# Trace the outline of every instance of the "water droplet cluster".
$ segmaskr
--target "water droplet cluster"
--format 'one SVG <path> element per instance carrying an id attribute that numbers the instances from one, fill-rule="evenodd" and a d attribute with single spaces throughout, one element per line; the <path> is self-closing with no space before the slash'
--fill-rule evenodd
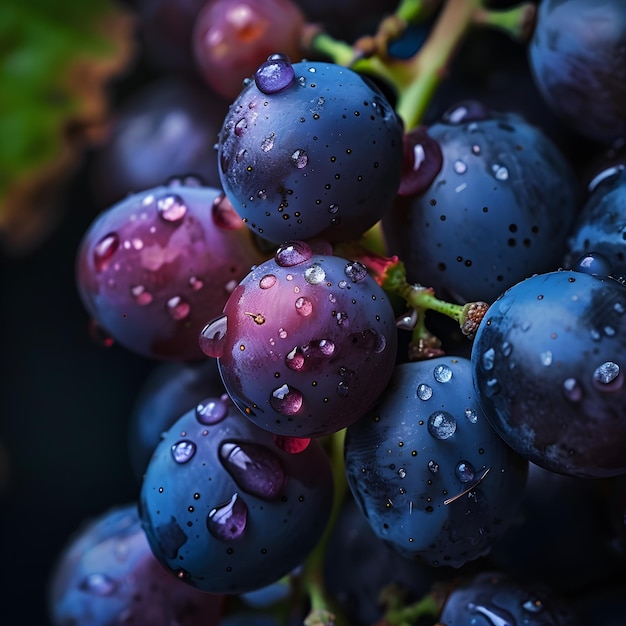
<path id="1" fill-rule="evenodd" d="M 101 213 L 92 223 L 82 239 L 77 259 L 77 284 L 81 298 L 88 312 L 121 345 L 144 356 L 175 360 L 201 357 L 197 337 L 207 318 L 221 311 L 232 290 L 231 281 L 238 282 L 261 257 L 238 216 L 234 222 L 232 208 L 217 188 L 180 184 L 173 187 L 163 186 L 132 195 Z"/>
<path id="2" fill-rule="evenodd" d="M 377 535 L 404 556 L 417 557 L 431 565 L 460 566 L 487 553 L 495 541 L 508 527 L 519 504 L 526 478 L 527 462 L 513 453 L 494 432 L 480 406 L 473 386 L 471 362 L 465 358 L 449 356 L 397 365 L 387 389 L 373 408 L 347 430 L 345 454 L 348 483 L 357 503 Z"/>
<path id="3" fill-rule="evenodd" d="M 212 593 L 241 593 L 270 584 L 298 566 L 316 543 L 325 527 L 331 507 L 333 488 L 329 459 L 316 441 L 297 448 L 277 445 L 272 434 L 259 429 L 232 405 L 219 398 L 207 398 L 176 421 L 163 436 L 146 470 L 140 497 L 140 514 L 147 538 L 157 559 L 173 573 L 184 571 L 184 580 L 193 586 Z"/>
<path id="4" fill-rule="evenodd" d="M 222 315 L 210 322 L 201 333 L 200 344 L 206 354 L 217 358 L 226 389 L 240 410 L 258 426 L 279 435 L 306 438 L 328 435 L 350 424 L 368 410 L 385 387 L 396 357 L 397 341 L 394 313 L 386 295 L 369 274 L 363 264 L 331 255 L 316 254 L 310 244 L 302 241 L 289 241 L 278 247 L 274 258 L 254 268 L 235 290 Z"/>

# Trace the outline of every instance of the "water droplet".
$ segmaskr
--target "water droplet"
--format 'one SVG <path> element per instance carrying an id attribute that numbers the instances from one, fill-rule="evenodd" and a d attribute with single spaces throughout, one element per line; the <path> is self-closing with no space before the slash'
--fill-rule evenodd
<path id="1" fill-rule="evenodd" d="M 435 438 L 441 440 L 447 439 L 455 433 L 457 425 L 453 416 L 446 411 L 436 411 L 429 416 L 428 423 L 428 432 Z"/>
<path id="2" fill-rule="evenodd" d="M 311 301 L 307 298 L 303 297 L 296 298 L 295 304 L 296 312 L 303 317 L 307 317 L 311 315 L 313 310 L 313 306 Z"/>
<path id="3" fill-rule="evenodd" d="M 307 449 L 312 439 L 308 438 L 292 437 L 274 434 L 273 438 L 275 443 L 278 448 L 290 454 L 297 454 Z"/>
<path id="4" fill-rule="evenodd" d="M 406 477 L 407 473 L 406 468 L 399 468 L 397 472 L 398 476 L 400 479 L 404 479 Z"/>
<path id="5" fill-rule="evenodd" d="M 165 221 L 171 223 L 180 222 L 185 216 L 187 212 L 187 207 L 182 198 L 176 194 L 170 194 L 160 198 L 157 202 L 157 208 L 159 216 Z"/>
<path id="6" fill-rule="evenodd" d="M 337 393 L 340 397 L 344 398 L 348 396 L 349 392 L 349 388 L 348 384 L 344 381 L 340 381 L 337 385 Z"/>
<path id="7" fill-rule="evenodd" d="M 553 360 L 553 356 L 551 351 L 545 351 L 540 354 L 540 360 L 543 366 L 549 366 L 551 365 Z"/>
<path id="8" fill-rule="evenodd" d="M 460 160 L 456 160 L 453 165 L 454 171 L 458 174 L 464 174 L 467 170 L 467 164 L 463 161 Z"/>
<path id="9" fill-rule="evenodd" d="M 295 72 L 288 56 L 283 54 L 273 54 L 258 68 L 254 75 L 254 80 L 258 89 L 265 94 L 273 94 L 284 90 L 295 82 Z"/>
<path id="10" fill-rule="evenodd" d="M 295 388 L 285 384 L 273 390 L 270 395 L 270 404 L 274 410 L 284 415 L 289 416 L 296 414 L 301 409 L 303 402 L 303 397 L 301 392 Z"/>
<path id="11" fill-rule="evenodd" d="M 433 375 L 436 381 L 440 383 L 446 383 L 450 381 L 452 377 L 453 373 L 450 367 L 444 364 L 440 364 L 435 367 L 433 371 Z"/>
<path id="12" fill-rule="evenodd" d="M 368 272 L 366 267 L 364 264 L 357 261 L 347 263 L 344 268 L 344 272 L 347 277 L 354 283 L 359 282 L 363 280 L 368 276 Z"/>
<path id="13" fill-rule="evenodd" d="M 457 477 L 462 483 L 467 483 L 475 480 L 476 472 L 472 464 L 467 461 L 463 460 L 457 464 L 455 469 L 455 473 Z"/>
<path id="14" fill-rule="evenodd" d="M 493 370 L 495 357 L 495 352 L 494 348 L 490 348 L 484 352 L 482 356 L 481 361 L 484 370 L 489 371 Z"/>
<path id="15" fill-rule="evenodd" d="M 279 337 L 282 339 L 288 338 L 287 337 L 288 333 L 287 332 L 284 328 L 279 328 L 278 333 Z"/>
<path id="16" fill-rule="evenodd" d="M 300 241 L 290 241 L 280 246 L 275 255 L 275 262 L 282 267 L 291 267 L 302 263 L 309 260 L 313 256 L 313 252 L 310 246 L 306 242 Z"/>
<path id="17" fill-rule="evenodd" d="M 347 326 L 348 324 L 348 317 L 347 313 L 343 312 L 333 312 L 333 315 L 335 319 L 338 326 Z"/>
<path id="18" fill-rule="evenodd" d="M 313 356 L 324 358 L 328 358 L 332 356 L 335 352 L 335 344 L 330 340 L 323 339 L 321 340 L 313 340 L 306 346 L 305 350 L 308 355 Z"/>
<path id="19" fill-rule="evenodd" d="M 150 304 L 153 300 L 152 294 L 147 291 L 143 285 L 139 285 L 131 287 L 131 294 L 133 298 L 138 305 L 143 306 Z"/>
<path id="20" fill-rule="evenodd" d="M 270 151 L 274 146 L 275 133 L 273 132 L 271 133 L 265 137 L 261 143 L 261 150 L 266 153 Z"/>
<path id="21" fill-rule="evenodd" d="M 610 337 L 611 337 L 615 336 L 616 332 L 616 331 L 613 327 L 609 326 L 605 326 L 603 329 L 605 336 Z"/>
<path id="22" fill-rule="evenodd" d="M 562 388 L 564 397 L 568 400 L 574 402 L 579 402 L 582 398 L 583 394 L 583 390 L 581 386 L 578 381 L 574 378 L 568 378 L 563 381 Z"/>
<path id="23" fill-rule="evenodd" d="M 534 614 L 538 613 L 542 611 L 544 607 L 543 603 L 539 598 L 534 600 L 529 600 L 523 603 L 522 608 L 527 611 Z"/>
<path id="24" fill-rule="evenodd" d="M 226 417 L 228 413 L 228 408 L 225 402 L 220 399 L 213 398 L 209 398 L 197 404 L 195 410 L 196 418 L 201 424 L 210 425 L 218 423 Z"/>
<path id="25" fill-rule="evenodd" d="M 477 423 L 478 419 L 478 415 L 476 411 L 474 409 L 470 408 L 466 408 L 464 413 L 466 418 L 469 422 L 474 424 Z"/>
<path id="26" fill-rule="evenodd" d="M 492 170 L 496 179 L 503 181 L 509 179 L 509 173 L 508 169 L 504 166 L 497 164 L 492 165 Z"/>
<path id="27" fill-rule="evenodd" d="M 305 168 L 308 163 L 308 156 L 306 152 L 301 149 L 297 149 L 292 153 L 291 158 L 291 162 L 296 168 L 301 169 Z"/>
<path id="28" fill-rule="evenodd" d="M 218 539 L 226 541 L 237 539 L 242 536 L 245 531 L 247 520 L 247 507 L 244 501 L 235 493 L 228 502 L 219 505 L 210 511 L 206 521 L 209 532 Z"/>
<path id="29" fill-rule="evenodd" d="M 491 397 L 499 393 L 500 389 L 500 384 L 498 378 L 492 378 L 487 380 L 485 384 L 485 388 L 484 392 L 487 397 Z"/>
<path id="30" fill-rule="evenodd" d="M 97 596 L 104 597 L 112 595 L 118 589 L 118 583 L 108 575 L 103 573 L 93 573 L 88 575 L 87 575 L 79 585 L 80 589 Z"/>
<path id="31" fill-rule="evenodd" d="M 480 146 L 476 144 L 474 144 L 473 146 L 472 144 L 471 150 L 473 154 L 478 155 L 480 154 L 481 150 Z"/>
<path id="32" fill-rule="evenodd" d="M 325 280 L 326 276 L 325 271 L 319 264 L 314 264 L 305 270 L 304 275 L 306 282 L 312 285 L 316 285 L 321 283 Z"/>
<path id="33" fill-rule="evenodd" d="M 171 449 L 172 455 L 175 461 L 180 464 L 187 463 L 194 455 L 196 451 L 196 444 L 189 440 L 182 440 L 172 445 Z"/>
<path id="34" fill-rule="evenodd" d="M 259 287 L 264 290 L 272 287 L 276 284 L 277 280 L 276 276 L 272 274 L 266 274 L 260 279 L 259 283 Z"/>
<path id="35" fill-rule="evenodd" d="M 430 473 L 436 474 L 439 470 L 439 464 L 433 460 L 429 460 L 428 463 L 428 469 L 432 472 Z"/>
<path id="36" fill-rule="evenodd" d="M 185 319 L 189 315 L 190 311 L 190 304 L 183 298 L 179 296 L 176 296 L 169 299 L 166 304 L 166 307 L 169 314 L 174 320 L 179 321 Z"/>
<path id="37" fill-rule="evenodd" d="M 614 391 L 621 388 L 623 384 L 623 375 L 619 365 L 612 361 L 607 361 L 594 370 L 593 381 L 596 387 L 602 391 Z"/>
<path id="38" fill-rule="evenodd" d="M 338 283 L 338 287 L 342 289 L 345 289 L 348 285 L 347 281 L 346 281 L 342 279 Z"/>
<path id="39" fill-rule="evenodd" d="M 98 273 L 106 270 L 113 256 L 119 247 L 120 241 L 118 235 L 114 233 L 109 233 L 101 239 L 95 246 L 93 252 L 93 260 L 95 269 Z"/>
<path id="40" fill-rule="evenodd" d="M 251 494 L 267 500 L 272 500 L 280 496 L 285 480 L 285 473 L 277 456 L 264 446 L 258 444 L 246 442 L 223 442 L 220 447 L 219 454 L 226 469 L 241 489 Z"/>
<path id="41" fill-rule="evenodd" d="M 427 384 L 423 383 L 418 385 L 417 390 L 417 397 L 422 400 L 425 401 L 429 400 L 433 395 L 433 391 L 432 387 Z"/>
<path id="42" fill-rule="evenodd" d="M 211 214 L 214 224 L 219 228 L 227 230 L 236 230 L 244 227 L 244 223 L 241 217 L 236 212 L 232 204 L 225 194 L 220 194 L 213 202 L 211 209 Z"/>
<path id="43" fill-rule="evenodd" d="M 335 214 L 339 211 L 339 205 L 337 204 L 330 204 L 328 209 L 329 213 L 334 215 Z"/>
<path id="44" fill-rule="evenodd" d="M 197 291 L 201 289 L 204 285 L 203 281 L 197 277 L 195 276 L 191 276 L 188 281 L 189 286 L 193 289 L 191 290 Z"/>
<path id="45" fill-rule="evenodd" d="M 489 110 L 485 105 L 477 101 L 467 100 L 453 106 L 443 113 L 442 120 L 447 123 L 456 125 L 471 122 L 482 121 L 491 117 Z"/>
<path id="46" fill-rule="evenodd" d="M 227 332 L 227 316 L 223 315 L 211 321 L 211 322 L 204 327 L 200 334 L 199 341 L 199 346 L 203 353 L 210 357 L 218 358 L 222 356 L 224 348 L 226 332 Z"/>
<path id="47" fill-rule="evenodd" d="M 501 350 L 504 357 L 508 357 L 512 354 L 513 347 L 511 343 L 507 341 L 502 342 Z"/>
<path id="48" fill-rule="evenodd" d="M 305 355 L 300 347 L 296 347 L 287 354 L 285 358 L 285 362 L 288 368 L 295 371 L 301 371 L 305 364 Z"/>
<path id="49" fill-rule="evenodd" d="M 234 127 L 234 131 L 235 135 L 239 137 L 242 136 L 247 129 L 247 120 L 244 118 L 240 118 L 236 123 Z"/>
<path id="50" fill-rule="evenodd" d="M 618 315 L 623 315 L 626 310 L 626 309 L 622 303 L 618 302 L 617 302 L 613 304 L 613 309 Z"/>

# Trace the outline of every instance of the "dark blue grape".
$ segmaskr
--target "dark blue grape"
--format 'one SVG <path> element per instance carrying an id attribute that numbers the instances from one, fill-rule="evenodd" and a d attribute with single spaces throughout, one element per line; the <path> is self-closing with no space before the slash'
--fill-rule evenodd
<path id="1" fill-rule="evenodd" d="M 155 556 L 171 573 L 194 587 L 213 593 L 242 593 L 269 585 L 299 566 L 318 541 L 329 518 L 333 493 L 333 481 L 328 457 L 316 441 L 299 454 L 288 454 L 275 445 L 272 435 L 257 428 L 232 406 L 225 406 L 222 419 L 208 424 L 205 416 L 193 410 L 181 417 L 163 437 L 147 468 L 141 490 L 140 511 L 143 526 Z"/>
<path id="2" fill-rule="evenodd" d="M 508 444 L 524 457 L 546 469 L 567 475 L 583 477 L 609 477 L 626 473 L 626 386 L 624 380 L 626 345 L 626 289 L 615 280 L 574 271 L 556 271 L 531 277 L 510 288 L 489 308 L 477 331 L 472 352 L 475 384 L 488 419 Z"/>
<path id="3" fill-rule="evenodd" d="M 224 309 L 224 314 L 212 322 L 202 331 L 201 346 L 207 355 L 219 357 L 219 367 L 226 390 L 240 410 L 258 426 L 277 434 L 292 437 L 321 437 L 337 431 L 352 423 L 368 410 L 386 386 L 397 355 L 397 332 L 394 312 L 386 294 L 369 274 L 364 265 L 328 254 L 318 254 L 306 242 L 294 241 L 280 247 L 273 258 L 254 268 L 233 292 Z"/>
<path id="4" fill-rule="evenodd" d="M 467 580 L 462 581 L 452 589 L 446 600 L 439 619 L 440 623 L 446 626 L 508 626 L 581 626 L 577 613 L 571 605 L 550 589 L 535 583 L 521 583 L 505 573 L 495 572 L 482 572 Z"/>
<path id="5" fill-rule="evenodd" d="M 136 478 L 141 481 L 145 470 L 163 432 L 168 430 L 185 413 L 201 404 L 204 411 L 211 411 L 212 406 L 201 403 L 207 398 L 219 398 L 225 391 L 214 359 L 207 359 L 203 361 L 187 363 L 171 362 L 158 364 L 145 381 L 134 403 L 128 427 L 128 441 L 130 462 Z"/>
<path id="6" fill-rule="evenodd" d="M 580 256 L 589 252 L 598 253 L 605 257 L 612 273 L 619 275 L 626 275 L 626 169 L 622 166 L 613 166 L 599 173 L 595 178 L 590 187 L 591 192 L 570 231 L 567 240 L 567 248 L 563 263 L 566 268 L 573 268 Z"/>
<path id="7" fill-rule="evenodd" d="M 51 576 L 49 592 L 49 613 L 54 626 L 115 626 L 121 623 L 156 626 L 218 626 L 225 600 L 220 595 L 203 593 L 181 583 L 165 571 L 152 553 L 139 519 L 136 504 L 131 504 L 113 508 L 82 525 L 72 537 L 59 556 Z"/>
<path id="8" fill-rule="evenodd" d="M 392 210 L 383 217 L 383 229 L 390 250 L 404 261 L 410 281 L 433 287 L 440 294 L 463 302 L 480 300 L 490 302 L 508 287 L 534 273 L 558 268 L 564 251 L 566 234 L 579 208 L 579 188 L 571 167 L 550 139 L 538 128 L 531 125 L 518 115 L 492 112 L 486 117 L 484 107 L 463 103 L 446 113 L 445 121 L 434 123 L 427 130 L 429 136 L 439 144 L 443 157 L 442 165 L 425 189 L 414 195 L 398 197 Z"/>
<path id="9" fill-rule="evenodd" d="M 423 597 L 429 590 L 435 579 L 440 580 L 441 570 L 436 570 L 421 562 L 405 558 L 392 549 L 376 535 L 352 498 L 347 498 L 341 509 L 332 531 L 326 551 L 324 570 L 325 585 L 348 619 L 351 626 L 370 626 L 382 618 L 386 608 L 382 595 L 386 590 L 391 593 L 395 592 L 405 602 L 410 603 Z"/>
<path id="10" fill-rule="evenodd" d="M 312 62 L 295 63 L 289 68 L 282 62 L 280 76 L 289 78 L 284 87 L 276 91 L 266 85 L 269 77 L 261 78 L 268 64 L 247 85 L 232 105 L 221 130 L 218 151 L 220 176 L 224 189 L 236 210 L 250 228 L 269 241 L 280 243 L 288 239 L 307 239 L 319 236 L 334 241 L 356 238 L 377 222 L 392 202 L 400 183 L 402 160 L 402 123 L 381 91 L 372 83 L 350 69 L 330 63 Z M 291 71 L 295 72 L 295 80 L 291 81 Z"/>
<path id="11" fill-rule="evenodd" d="M 386 391 L 370 412 L 347 429 L 345 449 L 346 473 L 351 491 L 376 534 L 401 554 L 411 558 L 416 556 L 432 565 L 458 567 L 488 553 L 495 540 L 508 528 L 521 500 L 527 472 L 527 462 L 517 455 L 497 436 L 484 415 L 473 390 L 470 360 L 459 357 L 440 357 L 427 361 L 405 363 L 396 367 Z"/>
<path id="12" fill-rule="evenodd" d="M 543 0 L 539 4 L 533 35 L 528 48 L 529 65 L 536 83 L 546 102 L 557 115 L 578 133 L 596 141 L 610 143 L 626 137 L 626 7 L 624 0 Z"/>

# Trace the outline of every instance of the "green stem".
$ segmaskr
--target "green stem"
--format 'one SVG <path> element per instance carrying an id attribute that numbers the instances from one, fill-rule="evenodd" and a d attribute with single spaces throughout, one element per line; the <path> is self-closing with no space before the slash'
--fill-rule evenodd
<path id="1" fill-rule="evenodd" d="M 436 619 L 441 609 L 441 601 L 437 598 L 435 594 L 429 594 L 413 604 L 396 609 L 391 609 L 385 614 L 384 623 L 389 626 L 410 626 L 422 617 L 429 617 Z"/>
<path id="2" fill-rule="evenodd" d="M 309 596 L 311 607 L 311 611 L 305 624 L 322 624 L 327 622 L 322 621 L 325 615 L 331 615 L 335 617 L 331 623 L 335 626 L 349 626 L 347 621 L 328 594 L 324 584 L 323 569 L 329 540 L 348 490 L 347 482 L 345 474 L 344 453 L 345 429 L 335 433 L 328 438 L 330 459 L 333 472 L 334 483 L 333 502 L 330 517 L 322 537 L 305 563 L 303 574 L 303 584 Z"/>
<path id="3" fill-rule="evenodd" d="M 514 40 L 523 43 L 527 42 L 533 30 L 535 22 L 537 9 L 536 5 L 530 2 L 523 2 L 525 3 L 505 9 L 498 10 L 494 9 L 483 8 L 477 11 L 474 16 L 474 23 L 478 26 L 484 26 L 500 30 L 508 35 Z"/>

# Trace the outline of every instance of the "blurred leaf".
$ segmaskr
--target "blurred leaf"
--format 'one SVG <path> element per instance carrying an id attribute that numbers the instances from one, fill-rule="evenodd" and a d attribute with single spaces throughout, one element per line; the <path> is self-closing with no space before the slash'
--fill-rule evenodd
<path id="1" fill-rule="evenodd" d="M 106 88 L 109 80 L 127 65 L 132 55 L 134 22 L 130 12 L 109 0 L 1 0 L 0 10 L 0 241 L 6 252 L 18 254 L 27 251 L 43 239 L 58 217 L 58 195 L 77 165 L 87 143 L 101 131 L 106 121 L 108 100 Z"/>

